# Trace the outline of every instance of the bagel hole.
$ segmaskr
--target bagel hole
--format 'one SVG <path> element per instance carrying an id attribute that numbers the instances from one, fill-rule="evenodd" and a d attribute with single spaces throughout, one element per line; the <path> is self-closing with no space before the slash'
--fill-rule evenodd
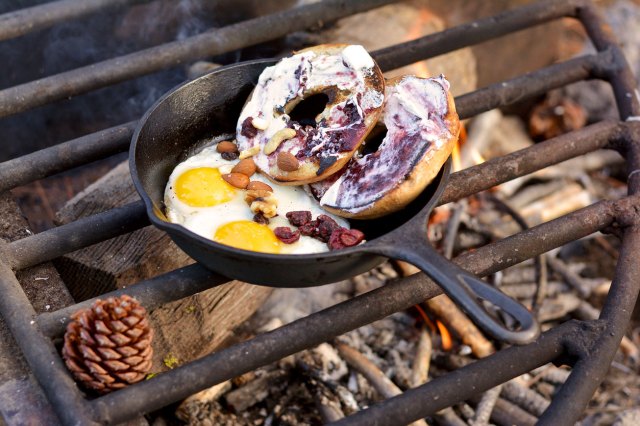
<path id="1" fill-rule="evenodd" d="M 315 128 L 317 124 L 315 119 L 317 115 L 324 111 L 329 100 L 329 97 L 323 93 L 318 93 L 303 99 L 290 111 L 289 115 L 292 120 L 297 122 L 302 126 L 311 126 Z"/>
<path id="2" fill-rule="evenodd" d="M 382 126 L 376 126 L 367 137 L 363 143 L 362 148 L 360 152 L 362 156 L 376 152 L 379 148 L 382 142 L 387 135 L 387 131 L 386 127 Z"/>

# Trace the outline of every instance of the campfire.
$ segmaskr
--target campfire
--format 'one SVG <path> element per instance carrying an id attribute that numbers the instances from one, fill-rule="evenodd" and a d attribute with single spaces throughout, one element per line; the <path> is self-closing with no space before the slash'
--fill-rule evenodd
<path id="1" fill-rule="evenodd" d="M 0 127 L 17 140 L 25 134 L 43 145 L 11 147 L 0 163 L 3 214 L 0 243 L 0 413 L 7 424 L 115 424 L 134 419 L 142 424 L 636 424 L 639 403 L 640 328 L 633 313 L 640 282 L 637 260 L 640 96 L 633 72 L 638 73 L 637 40 L 631 30 L 621 33 L 631 16 L 640 17 L 640 7 L 624 0 L 597 8 L 590 1 L 546 1 L 506 10 L 461 1 L 359 1 L 220 2 L 213 6 L 196 1 L 55 1 L 19 11 L 3 11 L 0 39 L 20 48 L 89 24 L 102 33 L 107 26 L 111 53 L 62 69 L 58 63 L 38 76 L 33 65 L 22 78 L 13 70 L 11 87 L 0 90 Z M 534 315 L 544 333 L 531 345 L 508 345 L 485 334 L 441 289 L 415 266 L 389 259 L 370 271 L 341 282 L 310 288 L 272 288 L 231 280 L 207 269 L 184 254 L 164 232 L 152 226 L 131 181 L 126 153 L 140 115 L 167 89 L 241 60 L 286 56 L 292 51 L 321 43 L 363 44 L 387 75 L 447 75 L 463 128 L 452 158 L 453 172 L 428 225 L 428 239 L 447 258 L 524 305 Z M 102 307 L 124 299 L 126 320 L 143 326 L 145 373 L 135 372 L 139 382 L 108 393 L 94 392 L 76 384 L 63 359 L 80 357 L 62 335 L 74 318 L 86 318 L 70 327 L 76 336 L 92 332 L 85 324 L 91 315 L 77 313 L 91 306 L 99 319 Z M 80 119 L 102 96 L 107 109 L 129 105 L 116 113 L 101 110 L 94 121 Z M 497 319 L 514 326 L 514 318 L 486 307 Z M 113 46 L 131 42 L 131 52 Z M 167 24 L 162 30 L 149 15 Z"/>

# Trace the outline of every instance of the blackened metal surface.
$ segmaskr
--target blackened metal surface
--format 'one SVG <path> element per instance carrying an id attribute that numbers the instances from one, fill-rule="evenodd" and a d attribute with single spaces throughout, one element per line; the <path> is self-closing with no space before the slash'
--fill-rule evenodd
<path id="1" fill-rule="evenodd" d="M 590 331 L 576 321 L 569 321 L 545 333 L 533 344 L 505 349 L 433 380 L 419 387 L 410 389 L 398 396 L 388 399 L 365 410 L 340 420 L 331 424 L 343 426 L 351 425 L 392 426 L 403 424 L 423 418 L 425 412 L 433 413 L 469 398 L 534 369 L 543 364 L 556 360 L 562 355 L 567 336 L 588 332 L 585 339 L 594 339 L 600 330 L 594 326 Z"/>
<path id="2" fill-rule="evenodd" d="M 278 38 L 295 31 L 303 30 L 320 22 L 327 22 L 393 2 L 394 0 L 327 0 L 249 20 L 207 32 L 182 40 L 176 41 L 55 75 L 0 91 L 0 117 L 18 113 L 32 108 L 154 72 L 166 68 L 178 66 L 188 61 L 195 60 L 217 55 Z"/>
<path id="3" fill-rule="evenodd" d="M 124 420 L 139 412 L 151 410 L 216 382 L 223 376 L 230 377 L 319 342 L 308 330 L 321 324 L 324 340 L 441 293 L 439 288 L 419 274 L 304 319 L 270 333 L 256 342 L 252 341 L 204 358 L 193 368 L 187 365 L 157 378 L 158 389 L 144 383 L 91 402 L 79 400 L 65 387 L 70 377 L 59 369 L 60 361 L 54 352 L 45 350 L 29 355 L 30 363 L 51 400 L 57 403 L 58 414 L 67 424 L 88 423 L 87 412 L 100 422 Z M 615 221 L 626 229 L 616 277 L 600 321 L 582 324 L 575 330 L 561 326 L 558 332 L 567 332 L 562 349 L 576 361 L 572 375 L 543 417 L 541 422 L 549 424 L 571 424 L 578 418 L 618 347 L 640 284 L 635 256 L 640 248 L 637 226 L 638 197 L 634 196 L 617 202 L 601 202 L 459 257 L 456 262 L 466 269 L 479 274 L 494 272 L 611 225 Z M 527 22 L 552 19 L 551 15 L 573 15 L 581 19 L 599 51 L 598 55 L 573 61 L 573 65 L 563 69 L 555 68 L 559 75 L 545 77 L 539 82 L 533 77 L 521 80 L 525 85 L 520 93 L 527 94 L 527 85 L 543 90 L 581 78 L 600 78 L 612 82 L 621 118 L 640 116 L 633 79 L 626 63 L 609 32 L 587 1 L 567 2 L 544 2 L 537 15 L 530 9 L 519 9 L 522 16 L 471 24 L 466 31 L 467 44 L 477 42 L 478 37 L 494 37 L 504 34 L 506 26 Z M 593 138 L 583 136 L 553 139 L 543 152 L 553 156 L 552 162 L 608 145 L 618 148 L 628 161 L 630 195 L 640 194 L 640 129 L 637 121 L 616 124 L 606 123 L 590 129 L 598 132 Z M 13 274 L 3 265 L 0 269 L 0 292 L 8 297 L 0 299 L 0 310 L 17 337 L 26 336 L 22 349 L 44 337 L 38 330 L 33 311 L 15 283 Z M 30 264 L 97 241 L 95 237 L 84 237 L 82 227 L 74 227 L 4 248 L 10 259 L 19 248 L 30 255 Z M 390 48 L 379 53 L 378 59 L 387 67 L 398 66 L 433 55 L 461 47 L 463 33 L 449 30 L 448 35 L 429 36 L 401 49 Z M 475 184 L 474 191 L 524 174 L 519 168 L 533 160 L 539 169 L 550 163 L 527 157 L 536 151 L 534 147 L 500 163 L 493 163 L 471 169 L 493 180 L 483 185 Z M 450 200 L 469 195 L 471 190 L 460 190 L 466 173 L 452 175 L 453 189 L 444 194 Z M 87 228 L 102 224 L 110 230 L 99 238 L 120 233 L 112 220 L 102 221 L 107 215 L 89 218 L 83 223 Z M 499 87 L 494 86 L 476 100 L 486 108 L 497 106 Z M 409 407 L 390 400 L 388 416 L 395 412 L 394 423 L 401 423 Z M 459 98 L 466 114 L 479 112 L 472 98 Z M 468 386 L 489 383 L 490 379 L 482 375 L 462 378 Z M 500 94 L 513 102 L 518 99 L 520 89 L 506 87 Z M 519 360 L 507 357 L 501 364 L 491 362 L 483 371 L 500 371 L 506 362 Z M 367 410 L 358 415 L 365 423 L 375 423 L 375 411 Z M 177 297 L 190 292 L 186 290 L 149 300 Z M 435 406 L 431 405 L 412 414 L 424 415 Z M 446 392 L 445 385 L 437 384 L 434 392 Z M 46 245 L 63 242 L 64 250 Z M 68 399 L 60 397 L 59 388 L 72 397 Z M 498 165 L 509 166 L 507 173 L 500 171 Z M 16 111 L 33 107 L 18 105 Z M 261 349 L 271 358 L 261 358 Z M 195 279 L 195 271 L 193 285 L 205 285 Z M 548 354 L 535 361 L 542 364 Z M 236 354 L 232 362 L 224 356 Z M 575 155 L 570 153 L 571 146 L 578 150 Z M 562 150 L 562 154 L 554 155 L 555 148 Z M 579 66 L 579 61 L 585 61 L 586 68 Z M 592 61 L 593 57 L 610 59 Z M 289 340 L 297 335 L 301 340 Z M 165 389 L 166 395 L 156 395 Z M 447 46 L 430 47 L 442 43 Z M 187 382 L 193 378 L 197 384 Z"/>
<path id="4" fill-rule="evenodd" d="M 79 309 L 90 306 L 98 298 L 102 299 L 119 296 L 126 294 L 137 299 L 148 311 L 163 304 L 187 297 L 229 281 L 229 279 L 213 272 L 197 264 L 193 264 L 132 285 L 125 288 L 110 292 L 54 312 L 41 313 L 37 318 L 37 322 L 43 333 L 51 337 L 61 337 L 71 314 Z"/>
<path id="5" fill-rule="evenodd" d="M 51 340 L 40 332 L 35 324 L 36 314 L 33 308 L 12 271 L 1 259 L 0 261 L 0 310 L 7 325 L 21 349 L 24 357 L 38 380 L 61 420 L 66 424 L 76 424 L 80 421 L 84 424 L 93 424 L 88 407 L 81 395 L 58 354 Z"/>
<path id="6" fill-rule="evenodd" d="M 0 192 L 49 176 L 56 173 L 119 153 L 127 151 L 136 122 L 127 123 L 74 139 L 0 164 Z"/>
<path id="7" fill-rule="evenodd" d="M 21 269 L 54 259 L 65 254 L 79 249 L 138 229 L 149 224 L 146 216 L 142 202 L 138 201 L 72 222 L 10 243 L 8 249 L 5 253 L 9 258 L 9 263 L 13 269 Z"/>
<path id="8" fill-rule="evenodd" d="M 81 17 L 92 13 L 96 13 L 107 9 L 125 5 L 145 2 L 151 0 L 60 0 L 44 4 L 31 7 L 0 15 L 0 41 L 11 39 L 25 34 L 53 26 L 58 23 Z"/>

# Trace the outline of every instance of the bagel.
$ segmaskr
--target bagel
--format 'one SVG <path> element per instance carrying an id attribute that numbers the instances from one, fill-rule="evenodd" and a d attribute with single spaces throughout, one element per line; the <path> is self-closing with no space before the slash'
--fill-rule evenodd
<path id="1" fill-rule="evenodd" d="M 322 180 L 341 169 L 351 158 L 378 120 L 382 112 L 384 97 L 384 79 L 380 70 L 371 57 L 361 45 L 327 44 L 302 50 L 265 69 L 239 117 L 236 135 L 238 148 L 252 156 L 260 171 L 277 183 L 288 185 L 299 185 Z M 328 101 L 323 111 L 312 120 L 302 123 L 291 118 L 289 114 L 303 100 L 318 94 L 327 95 Z"/>
<path id="2" fill-rule="evenodd" d="M 354 156 L 346 166 L 327 180 L 311 184 L 308 189 L 325 210 L 345 218 L 372 219 L 400 210 L 417 197 L 435 177 L 449 156 L 458 137 L 460 125 L 453 98 L 449 91 L 449 82 L 442 76 L 435 78 L 420 78 L 413 76 L 404 76 L 388 81 L 386 86 L 383 119 L 380 124 L 387 128 L 387 133 L 377 150 L 372 153 Z"/>

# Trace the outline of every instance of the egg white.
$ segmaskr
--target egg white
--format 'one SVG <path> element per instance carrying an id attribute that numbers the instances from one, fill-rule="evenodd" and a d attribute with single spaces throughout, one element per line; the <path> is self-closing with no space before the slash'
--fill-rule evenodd
<path id="1" fill-rule="evenodd" d="M 181 201 L 177 196 L 173 188 L 178 177 L 188 170 L 203 167 L 218 168 L 221 174 L 229 173 L 238 160 L 229 161 L 222 158 L 221 154 L 212 146 L 178 164 L 173 171 L 166 186 L 164 197 L 167 217 L 171 222 L 180 224 L 191 231 L 205 238 L 212 239 L 219 227 L 230 222 L 245 220 L 252 221 L 254 216 L 244 199 L 246 191 L 237 188 L 234 198 L 228 202 L 209 207 L 193 207 Z M 311 211 L 313 218 L 321 214 L 329 215 L 341 226 L 349 228 L 349 224 L 346 220 L 323 210 L 316 201 L 306 193 L 302 187 L 296 186 L 283 186 L 276 184 L 257 172 L 250 179 L 268 183 L 273 189 L 277 203 L 277 216 L 270 219 L 269 228 L 274 229 L 281 226 L 295 227 L 290 225 L 286 217 L 286 212 L 305 210 Z M 327 244 L 314 238 L 301 235 L 299 240 L 292 244 L 282 244 L 282 254 L 304 254 L 328 251 Z"/>

